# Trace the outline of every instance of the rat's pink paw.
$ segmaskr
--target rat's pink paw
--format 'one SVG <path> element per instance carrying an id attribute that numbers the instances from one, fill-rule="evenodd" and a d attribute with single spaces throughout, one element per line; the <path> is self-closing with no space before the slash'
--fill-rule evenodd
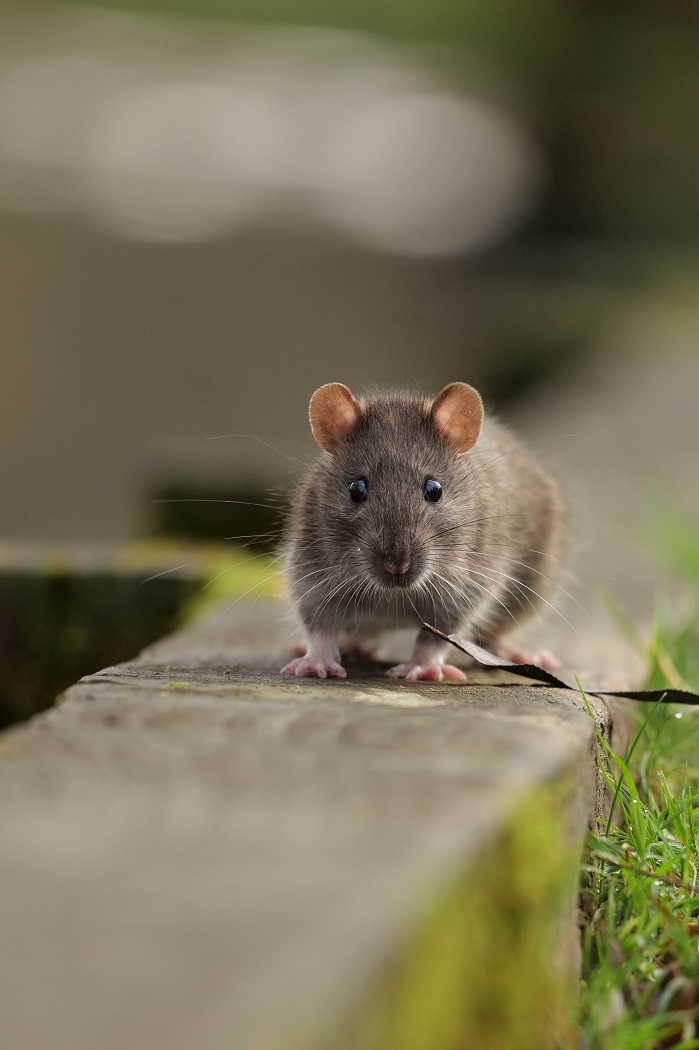
<path id="1" fill-rule="evenodd" d="M 547 671 L 553 672 L 561 668 L 561 664 L 557 657 L 548 650 L 543 649 L 534 652 L 531 656 L 531 662 Z"/>
<path id="2" fill-rule="evenodd" d="M 281 673 L 304 677 L 324 678 L 331 676 L 342 678 L 346 678 L 346 672 L 340 663 L 333 660 L 317 660 L 300 657 L 291 661 L 281 669 Z"/>
<path id="3" fill-rule="evenodd" d="M 467 676 L 463 670 L 457 666 L 448 664 L 443 664 L 442 667 L 443 678 L 448 680 L 461 681 L 467 681 Z"/>
<path id="4" fill-rule="evenodd" d="M 550 651 L 543 649 L 531 653 L 503 645 L 495 645 L 491 651 L 500 658 L 518 664 L 531 664 L 553 673 L 560 668 L 560 662 Z"/>
<path id="5" fill-rule="evenodd" d="M 412 681 L 442 681 L 443 679 L 465 681 L 467 677 L 461 669 L 453 665 L 432 663 L 423 665 L 411 663 L 404 663 L 391 668 L 386 672 L 387 676 L 393 678 L 402 678 Z"/>

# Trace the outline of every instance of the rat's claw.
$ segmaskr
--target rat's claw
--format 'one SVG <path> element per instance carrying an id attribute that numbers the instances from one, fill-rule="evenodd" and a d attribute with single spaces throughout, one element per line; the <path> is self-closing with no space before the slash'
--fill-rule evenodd
<path id="1" fill-rule="evenodd" d="M 443 675 L 441 665 L 434 664 L 425 666 L 415 665 L 405 674 L 405 679 L 411 681 L 442 681 Z"/>
<path id="2" fill-rule="evenodd" d="M 390 678 L 405 678 L 414 665 L 405 663 L 407 664 L 400 664 L 390 668 L 386 672 L 386 676 Z"/>
<path id="3" fill-rule="evenodd" d="M 281 669 L 281 673 L 304 677 L 324 678 L 331 676 L 342 678 L 346 678 L 346 672 L 340 663 L 333 660 L 314 660 L 301 657 L 291 661 Z"/>
<path id="4" fill-rule="evenodd" d="M 389 669 L 386 673 L 389 678 L 403 678 L 410 681 L 440 681 L 444 679 L 458 681 L 466 681 L 466 676 L 462 670 L 454 665 L 434 663 L 426 664 L 404 663 Z"/>

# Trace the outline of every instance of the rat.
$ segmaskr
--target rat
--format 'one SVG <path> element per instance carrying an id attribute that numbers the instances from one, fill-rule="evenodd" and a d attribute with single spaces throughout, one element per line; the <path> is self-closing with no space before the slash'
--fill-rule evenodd
<path id="1" fill-rule="evenodd" d="M 517 662 L 537 662 L 551 670 L 559 664 L 547 651 L 531 656 L 508 646 L 502 638 L 546 602 L 560 564 L 565 512 L 560 486 L 503 424 L 485 414 L 481 397 L 473 387 L 460 381 L 448 384 L 434 399 L 391 389 L 357 398 L 346 385 L 336 382 L 319 387 L 310 399 L 310 428 L 321 450 L 294 494 L 284 553 L 294 610 L 304 627 L 306 643 L 301 655 L 285 665 L 281 672 L 300 676 L 345 678 L 340 640 L 345 631 L 355 638 L 349 648 L 363 653 L 365 644 L 385 629 L 429 622 L 445 634 L 461 633 L 499 656 Z M 388 677 L 418 680 L 466 679 L 463 670 L 444 661 L 448 643 L 420 629 L 410 659 L 387 670 Z"/>

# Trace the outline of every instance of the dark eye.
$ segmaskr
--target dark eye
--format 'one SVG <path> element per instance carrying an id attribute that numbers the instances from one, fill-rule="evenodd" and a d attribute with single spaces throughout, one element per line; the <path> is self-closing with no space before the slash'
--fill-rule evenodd
<path id="1" fill-rule="evenodd" d="M 432 503 L 436 503 L 440 500 L 442 493 L 442 487 L 440 483 L 434 479 L 428 478 L 425 482 L 423 488 L 423 492 L 425 500 Z"/>
<path id="2" fill-rule="evenodd" d="M 362 478 L 360 478 L 352 482 L 349 486 L 349 490 L 352 501 L 356 503 L 364 501 L 367 497 L 368 489 L 366 481 Z"/>

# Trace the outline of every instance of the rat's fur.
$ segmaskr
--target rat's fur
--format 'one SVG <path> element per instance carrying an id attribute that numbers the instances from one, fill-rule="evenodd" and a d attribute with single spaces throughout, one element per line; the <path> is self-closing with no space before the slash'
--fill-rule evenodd
<path id="1" fill-rule="evenodd" d="M 505 427 L 488 418 L 474 446 L 460 455 L 435 425 L 433 400 L 393 390 L 354 401 L 359 416 L 352 430 L 314 462 L 295 494 L 285 552 L 293 600 L 310 642 L 320 633 L 331 648 L 342 630 L 368 637 L 383 628 L 428 622 L 446 633 L 458 632 L 494 649 L 502 635 L 526 619 L 549 592 L 558 567 L 563 534 L 563 503 L 558 484 L 521 446 Z M 364 502 L 352 503 L 348 486 L 359 477 L 367 481 L 368 495 Z M 440 502 L 428 503 L 422 489 L 428 477 L 442 483 Z M 386 569 L 386 562 L 410 562 L 410 569 L 399 576 Z M 296 663 L 284 669 L 299 674 L 317 673 Z"/>

